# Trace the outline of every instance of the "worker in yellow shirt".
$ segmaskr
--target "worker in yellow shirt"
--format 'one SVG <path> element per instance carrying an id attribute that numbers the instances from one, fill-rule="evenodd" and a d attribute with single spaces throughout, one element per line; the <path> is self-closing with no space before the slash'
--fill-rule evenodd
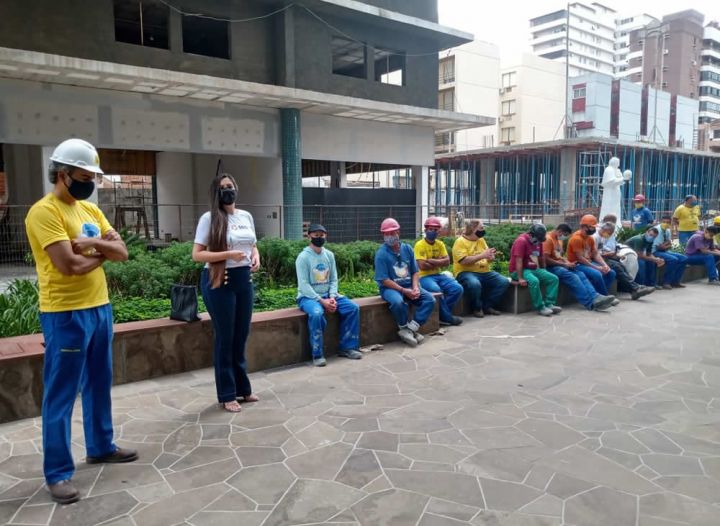
<path id="1" fill-rule="evenodd" d="M 688 240 L 700 229 L 700 214 L 701 212 L 696 195 L 687 195 L 683 204 L 677 207 L 673 214 L 672 222 L 674 229 L 678 235 L 679 242 L 684 245 L 687 244 Z"/>
<path id="2" fill-rule="evenodd" d="M 482 222 L 478 219 L 467 219 L 465 223 L 463 235 L 458 238 L 453 246 L 452 252 L 453 258 L 453 272 L 458 282 L 462 285 L 466 296 L 470 302 L 474 316 L 481 318 L 486 314 L 497 315 L 501 314 L 496 307 L 509 285 L 509 279 L 490 269 L 491 263 L 495 258 L 496 250 L 493 248 L 489 248 L 484 238 L 485 230 Z"/>
<path id="3" fill-rule="evenodd" d="M 718 216 L 714 218 L 713 222 L 713 226 L 717 233 L 714 235 L 713 239 L 714 245 L 716 248 L 720 248 L 720 216 Z"/>
<path id="4" fill-rule="evenodd" d="M 437 239 L 442 226 L 440 220 L 436 217 L 430 217 L 424 222 L 425 236 L 414 245 L 414 254 L 420 270 L 420 284 L 423 289 L 432 293 L 442 293 L 439 304 L 439 317 L 441 325 L 452 325 L 456 326 L 462 324 L 463 319 L 452 314 L 453 307 L 462 296 L 463 288 L 455 279 L 445 274 L 442 269 L 449 267 L 450 259 L 444 241 Z"/>
<path id="5" fill-rule="evenodd" d="M 55 186 L 52 191 L 32 206 L 25 220 L 27 234 L 36 264 L 39 286 L 40 319 L 45 342 L 42 426 L 45 479 L 52 499 L 61 504 L 68 504 L 79 500 L 79 493 L 72 482 L 74 466 L 70 440 L 72 411 L 78 392 L 82 394 L 83 418 L 87 463 L 117 463 L 138 460 L 137 451 L 117 447 L 114 443 L 111 409 L 112 361 L 112 310 L 109 302 L 106 280 L 102 265 L 106 260 L 121 261 L 127 259 L 128 253 L 124 243 L 95 204 L 85 201 L 93 193 L 95 174 L 102 174 L 97 151 L 91 144 L 79 139 L 70 139 L 58 145 L 50 158 L 49 180 Z"/>

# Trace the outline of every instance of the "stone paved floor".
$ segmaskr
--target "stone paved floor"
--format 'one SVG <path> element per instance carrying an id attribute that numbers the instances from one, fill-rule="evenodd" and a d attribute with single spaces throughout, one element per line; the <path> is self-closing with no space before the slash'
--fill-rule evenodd
<path id="1" fill-rule="evenodd" d="M 39 419 L 0 425 L 0 523 L 68 525 L 218 525 L 452 526 L 471 525 L 537 526 L 572 525 L 626 526 L 720 525 L 720 324 L 717 316 L 720 292 L 698 282 L 681 291 L 661 291 L 639 302 L 625 301 L 610 313 L 589 313 L 574 307 L 549 320 L 532 314 L 471 320 L 413 350 L 394 344 L 365 355 L 363 361 L 331 360 L 325 370 L 302 366 L 252 375 L 262 401 L 234 416 L 213 406 L 214 386 L 210 370 L 115 388 L 114 407 L 119 443 L 140 449 L 141 461 L 130 465 L 96 467 L 79 463 L 76 480 L 86 498 L 73 506 L 55 507 L 42 487 Z M 83 457 L 79 407 L 73 431 L 76 459 Z"/>

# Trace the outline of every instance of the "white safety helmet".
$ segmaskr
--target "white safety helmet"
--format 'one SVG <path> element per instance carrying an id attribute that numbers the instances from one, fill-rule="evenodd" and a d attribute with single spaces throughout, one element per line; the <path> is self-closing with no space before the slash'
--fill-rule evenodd
<path id="1" fill-rule="evenodd" d="M 83 169 L 96 174 L 102 174 L 104 173 L 100 167 L 100 161 L 98 153 L 95 147 L 88 142 L 81 139 L 72 138 L 64 141 L 57 146 L 49 159 L 54 162 Z"/>

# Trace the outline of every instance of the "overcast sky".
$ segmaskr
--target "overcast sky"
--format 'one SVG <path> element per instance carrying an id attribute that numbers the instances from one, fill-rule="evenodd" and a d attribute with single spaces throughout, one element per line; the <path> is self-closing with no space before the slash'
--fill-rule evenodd
<path id="1" fill-rule="evenodd" d="M 566 2 L 549 0 L 438 0 L 440 23 L 475 34 L 475 39 L 494 43 L 500 47 L 501 54 L 512 54 L 529 49 L 529 19 L 538 15 L 562 9 L 566 6 Z M 720 0 L 690 0 L 688 3 L 668 0 L 608 0 L 600 3 L 617 10 L 622 14 L 632 15 L 642 13 L 647 13 L 658 18 L 670 13 L 686 9 L 695 9 L 705 14 L 705 21 L 720 20 Z"/>

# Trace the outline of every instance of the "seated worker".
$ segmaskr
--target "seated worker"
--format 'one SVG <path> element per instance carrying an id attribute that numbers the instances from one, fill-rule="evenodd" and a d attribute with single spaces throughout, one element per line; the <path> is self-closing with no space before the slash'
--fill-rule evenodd
<path id="1" fill-rule="evenodd" d="M 471 306 L 474 317 L 482 318 L 485 314 L 496 315 L 500 314 L 496 307 L 509 285 L 508 279 L 496 272 L 491 270 L 491 263 L 495 258 L 496 249 L 489 247 L 484 239 L 485 231 L 483 224 L 479 219 L 467 219 L 465 223 L 464 233 L 457 239 L 452 248 L 453 264 L 453 271 L 458 282 L 463 286 L 464 292 Z"/>
<path id="2" fill-rule="evenodd" d="M 708 276 L 708 284 L 713 285 L 720 285 L 718 275 L 717 262 L 720 261 L 720 249 L 715 248 L 713 242 L 713 227 L 706 227 L 704 231 L 699 231 L 692 236 L 687 243 L 685 250 L 688 265 L 705 265 Z"/>
<path id="3" fill-rule="evenodd" d="M 686 196 L 684 202 L 675 209 L 672 218 L 673 225 L 677 231 L 679 242 L 684 245 L 687 244 L 691 236 L 695 234 L 700 229 L 700 220 L 701 210 L 696 196 L 691 194 Z"/>
<path id="4" fill-rule="evenodd" d="M 450 260 L 447 249 L 444 242 L 437 239 L 440 230 L 442 226 L 439 219 L 435 217 L 430 217 L 424 222 L 425 232 L 424 238 L 416 242 L 414 249 L 414 254 L 420 270 L 420 286 L 425 290 L 432 293 L 441 293 L 439 304 L 439 317 L 441 325 L 462 325 L 463 319 L 452 314 L 453 307 L 462 296 L 464 288 L 454 279 L 441 271 L 449 266 Z"/>
<path id="5" fill-rule="evenodd" d="M 625 242 L 637 253 L 638 259 L 638 273 L 635 280 L 639 284 L 655 288 L 657 280 L 657 269 L 665 266 L 665 260 L 656 256 L 652 252 L 656 237 L 658 236 L 660 227 L 654 226 L 648 226 L 644 234 L 640 234 L 630 238 Z"/>
<path id="6" fill-rule="evenodd" d="M 585 275 L 598 293 L 604 296 L 609 296 L 608 291 L 615 279 L 615 273 L 606 263 L 600 255 L 596 247 L 593 235 L 596 231 L 597 219 L 592 215 L 587 214 L 581 218 L 580 227 L 570 238 L 567 249 L 567 258 L 569 262 L 577 264 L 576 269 Z M 616 305 L 620 302 L 615 298 L 611 304 Z"/>
<path id="7" fill-rule="evenodd" d="M 631 216 L 632 217 L 631 226 L 633 230 L 642 229 L 653 224 L 655 220 L 652 211 L 645 206 L 646 204 L 645 196 L 642 194 L 637 194 L 633 199 L 634 209 Z"/>
<path id="8" fill-rule="evenodd" d="M 556 305 L 559 286 L 559 280 L 557 276 L 547 271 L 544 253 L 541 245 L 546 241 L 547 233 L 545 226 L 541 224 L 533 224 L 527 232 L 519 235 L 514 242 L 511 249 L 509 268 L 510 276 L 517 281 L 520 286 L 528 286 L 533 307 L 540 315 L 547 316 L 560 313 L 563 309 Z M 545 287 L 545 299 L 542 293 L 541 286 Z"/>
<path id="9" fill-rule="evenodd" d="M 386 218 L 382 223 L 380 228 L 384 242 L 375 253 L 375 279 L 379 287 L 381 297 L 389 304 L 389 308 L 399 328 L 398 335 L 403 342 L 414 347 L 423 341 L 424 337 L 419 332 L 420 328 L 429 318 L 434 308 L 435 300 L 431 293 L 422 289 L 419 283 L 419 271 L 412 247 L 400 241 L 400 225 L 394 218 Z M 409 302 L 415 306 L 414 319 L 409 320 Z"/>
<path id="10" fill-rule="evenodd" d="M 720 216 L 716 216 L 713 221 L 713 227 L 714 227 L 716 231 L 713 240 L 715 247 L 720 247 Z"/>
<path id="11" fill-rule="evenodd" d="M 615 272 L 618 283 L 618 291 L 630 293 L 633 301 L 651 293 L 655 292 L 655 288 L 642 285 L 636 282 L 632 276 L 627 271 L 625 267 L 621 262 L 617 253 L 617 243 L 615 239 L 615 233 L 616 225 L 610 222 L 606 222 L 602 226 L 600 230 L 594 237 L 600 254 L 608 266 Z"/>
<path id="12" fill-rule="evenodd" d="M 327 364 L 323 354 L 323 336 L 327 322 L 325 313 L 338 312 L 340 319 L 340 338 L 338 356 L 354 359 L 362 359 L 362 354 L 359 350 L 359 306 L 349 299 L 339 294 L 337 269 L 334 254 L 323 246 L 326 240 L 327 230 L 321 224 L 311 224 L 308 229 L 309 245 L 297 256 L 295 264 L 298 284 L 297 304 L 308 316 L 308 330 L 313 362 L 315 366 L 323 367 Z"/>
<path id="13" fill-rule="evenodd" d="M 663 259 L 666 263 L 662 288 L 668 290 L 674 288 L 686 288 L 681 282 L 687 263 L 687 256 L 672 251 L 672 216 L 668 214 L 662 216 L 660 225 L 657 225 L 658 234 L 654 241 L 652 252 L 654 256 Z"/>
<path id="14" fill-rule="evenodd" d="M 636 276 L 638 270 L 637 255 L 632 249 L 625 244 L 622 244 L 617 241 L 617 236 L 623 232 L 623 228 L 618 222 L 617 216 L 613 214 L 607 214 L 603 219 L 601 224 L 609 222 L 616 226 L 613 234 L 609 238 L 605 239 L 601 237 L 601 232 L 596 232 L 595 239 L 596 245 L 602 254 L 603 250 L 600 250 L 600 244 L 604 244 L 604 250 L 612 251 L 616 251 L 620 262 L 624 266 L 626 271 L 632 277 Z"/>
<path id="15" fill-rule="evenodd" d="M 568 287 L 577 301 L 589 310 L 603 311 L 612 306 L 615 296 L 601 296 L 591 284 L 585 274 L 576 270 L 576 263 L 572 263 L 563 256 L 563 242 L 568 240 L 572 231 L 568 224 L 561 224 L 548 234 L 543 246 L 547 270 L 559 278 L 560 283 Z"/>

